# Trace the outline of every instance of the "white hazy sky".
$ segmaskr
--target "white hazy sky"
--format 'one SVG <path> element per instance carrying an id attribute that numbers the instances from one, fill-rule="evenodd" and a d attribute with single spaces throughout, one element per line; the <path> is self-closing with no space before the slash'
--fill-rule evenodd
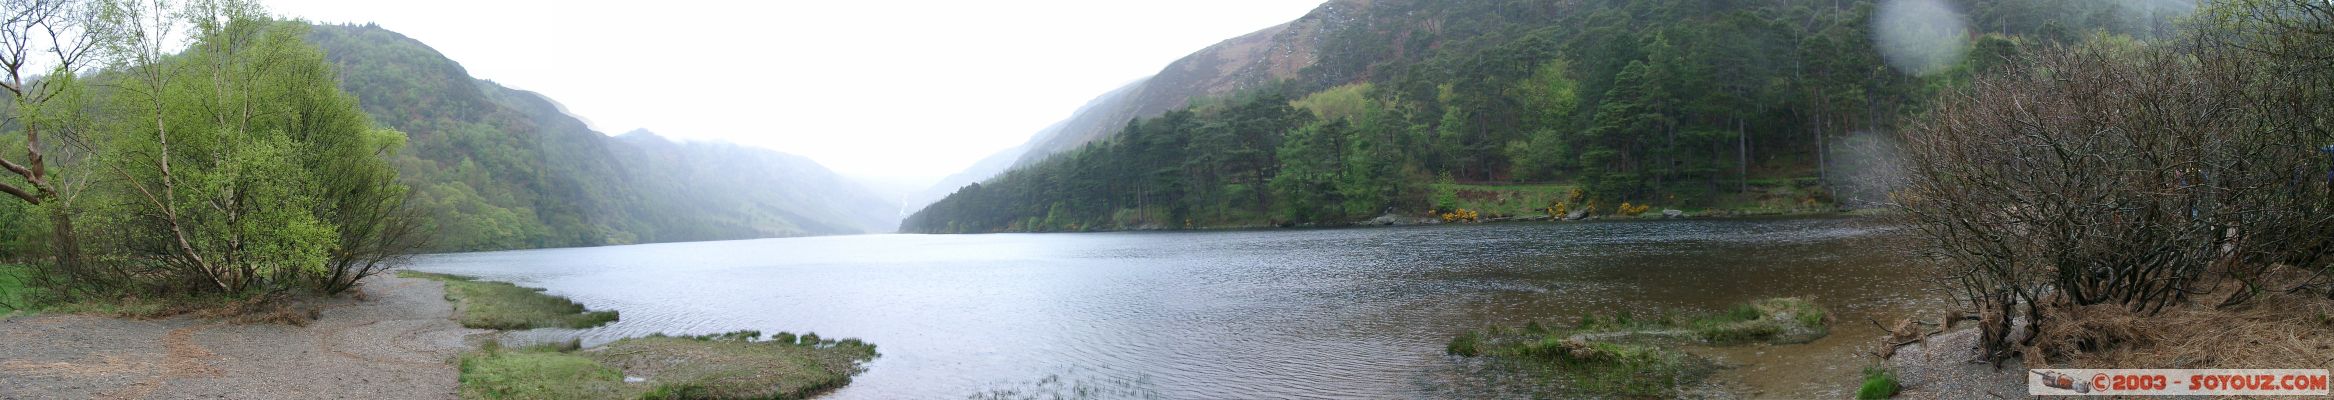
<path id="1" fill-rule="evenodd" d="M 273 13 L 328 23 L 373 22 L 426 43 L 467 67 L 471 75 L 550 96 L 610 135 L 642 127 L 673 138 L 729 141 L 807 156 L 848 176 L 931 179 L 954 173 L 988 154 L 1020 143 L 1100 93 L 1154 73 L 1184 55 L 1220 41 L 1301 17 L 1323 0 L 1072 0 L 742 1 L 264 0 Z"/>

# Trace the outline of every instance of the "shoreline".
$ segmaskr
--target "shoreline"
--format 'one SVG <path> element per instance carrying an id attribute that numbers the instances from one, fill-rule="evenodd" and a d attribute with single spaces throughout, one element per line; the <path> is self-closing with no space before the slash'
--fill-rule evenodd
<path id="1" fill-rule="evenodd" d="M 442 283 L 385 274 L 367 279 L 358 295 L 313 300 L 322 310 L 306 327 L 270 323 L 234 324 L 217 319 L 183 315 L 163 319 L 145 320 L 66 314 L 46 314 L 0 318 L 0 380 L 0 399 L 27 396 L 63 398 L 255 398 L 278 399 L 337 398 L 398 399 L 457 399 L 458 369 L 453 360 L 469 348 L 467 337 L 492 331 L 463 328 L 451 318 L 455 307 L 445 299 Z"/>
<path id="2" fill-rule="evenodd" d="M 1118 229 L 1048 230 L 1044 231 L 1021 230 L 1015 231 L 942 233 L 898 231 L 893 234 L 959 235 L 1002 234 L 1106 233 L 1119 232 L 1187 232 L 1254 231 L 1329 229 L 1362 229 L 1449 225 L 1500 225 L 1538 223 L 1547 224 L 1713 220 L 1739 220 L 1817 218 L 1864 218 L 1882 215 L 1887 211 L 1838 210 L 1779 212 L 1756 212 L 1735 210 L 1716 213 L 1694 214 L 1678 217 L 1664 217 L 1658 211 L 1636 216 L 1601 216 L 1578 219 L 1557 219 L 1536 216 L 1484 218 L 1474 222 L 1448 221 L 1422 216 L 1382 216 L 1377 219 L 1338 223 L 1263 224 L 1210 225 L 1178 228 L 1158 227 L 1137 227 Z M 1386 217 L 1396 218 L 1397 222 L 1379 222 Z"/>

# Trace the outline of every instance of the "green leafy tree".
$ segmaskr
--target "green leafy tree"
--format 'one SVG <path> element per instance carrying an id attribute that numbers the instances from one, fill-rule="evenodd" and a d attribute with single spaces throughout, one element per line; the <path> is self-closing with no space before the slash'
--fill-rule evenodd
<path id="1" fill-rule="evenodd" d="M 135 255 L 125 260 L 156 260 L 128 267 L 167 272 L 188 289 L 231 293 L 306 287 L 332 293 L 347 289 L 418 247 L 419 229 L 405 205 L 406 189 L 386 159 L 405 144 L 402 133 L 375 128 L 349 95 L 338 89 L 334 72 L 321 51 L 303 41 L 306 24 L 271 20 L 256 4 L 238 1 L 196 2 L 174 9 L 158 3 L 119 4 L 113 11 L 119 31 L 115 44 L 127 76 L 114 92 L 101 161 L 119 177 L 120 186 L 108 188 L 116 200 L 113 232 L 155 232 L 159 234 L 123 233 L 117 251 Z M 164 41 L 180 30 L 194 39 L 182 54 L 164 54 Z"/>

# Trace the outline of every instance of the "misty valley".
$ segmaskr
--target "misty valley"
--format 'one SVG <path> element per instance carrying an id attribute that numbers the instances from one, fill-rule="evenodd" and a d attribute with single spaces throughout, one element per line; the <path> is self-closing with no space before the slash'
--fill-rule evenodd
<path id="1" fill-rule="evenodd" d="M 2054 395 L 2316 397 L 2334 392 L 2334 75 L 2334 4 L 2321 0 L 1259 0 L 558 4 L 440 0 L 3 0 L 0 15 L 0 399 L 566 399 L 1999 398 Z"/>

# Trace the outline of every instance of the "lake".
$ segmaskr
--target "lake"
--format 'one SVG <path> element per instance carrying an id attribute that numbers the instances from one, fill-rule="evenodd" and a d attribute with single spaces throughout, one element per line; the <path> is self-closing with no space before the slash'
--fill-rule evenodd
<path id="1" fill-rule="evenodd" d="M 1446 397 L 1468 393 L 1442 348 L 1454 334 L 1489 324 L 1519 325 L 1527 321 L 1573 321 L 1588 313 L 1712 310 L 1760 297 L 1811 296 L 1839 316 L 1831 336 L 1811 344 L 1710 350 L 1737 367 L 1720 374 L 1767 395 L 1842 397 L 1863 364 L 1854 354 L 1881 333 L 1865 320 L 1885 320 L 1922 306 L 1936 286 L 1889 246 L 1892 230 L 1861 219 L 1815 218 L 1455 225 L 1349 229 L 1041 234 L 839 236 L 431 255 L 415 259 L 414 270 L 470 275 L 544 288 L 597 309 L 619 309 L 622 320 L 596 329 L 526 331 L 521 338 L 582 337 L 588 345 L 649 333 L 697 334 L 749 329 L 861 338 L 877 345 L 882 356 L 831 399 L 954 398 L 993 392 L 1037 393 L 1085 388 L 1109 393 L 1170 398 L 1391 398 Z"/>

